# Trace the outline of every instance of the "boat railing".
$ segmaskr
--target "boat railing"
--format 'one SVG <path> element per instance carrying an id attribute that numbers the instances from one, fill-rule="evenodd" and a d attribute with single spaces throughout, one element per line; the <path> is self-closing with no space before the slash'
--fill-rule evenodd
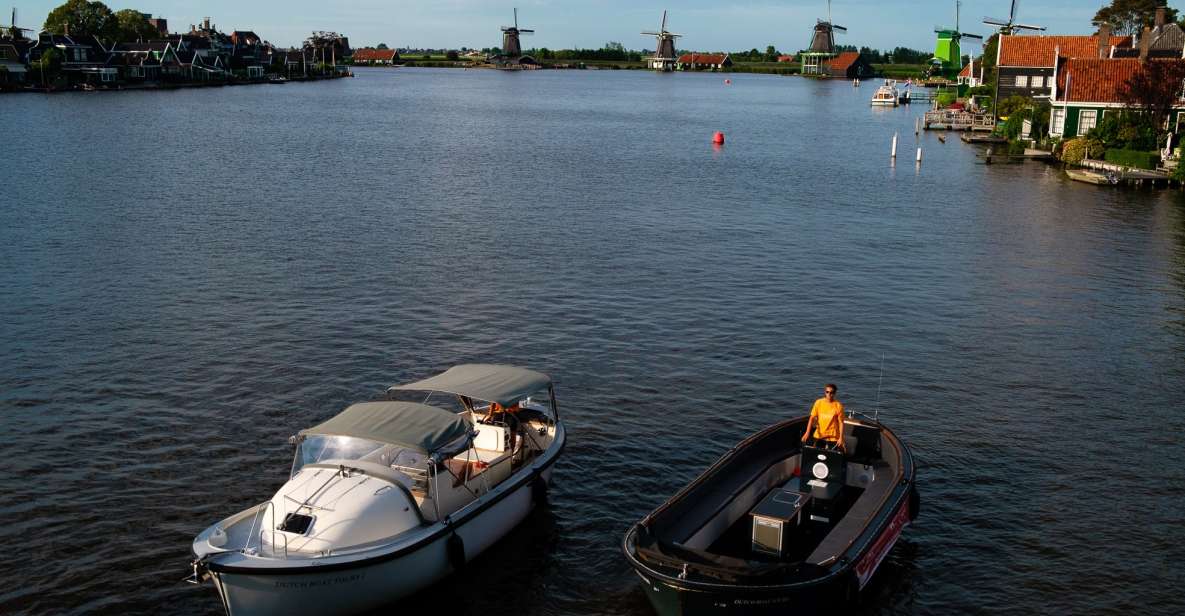
<path id="1" fill-rule="evenodd" d="M 277 558 L 276 547 L 276 538 L 275 509 L 274 502 L 270 500 L 259 505 L 247 535 L 246 541 L 242 551 L 250 555 L 252 548 L 252 541 L 256 536 L 255 528 L 259 526 L 257 553 L 262 556 L 265 551 L 264 537 L 270 532 L 271 558 Z M 288 558 L 287 537 L 281 533 L 280 535 L 284 540 L 283 558 Z M 270 515 L 270 531 L 262 526 L 265 518 Z"/>

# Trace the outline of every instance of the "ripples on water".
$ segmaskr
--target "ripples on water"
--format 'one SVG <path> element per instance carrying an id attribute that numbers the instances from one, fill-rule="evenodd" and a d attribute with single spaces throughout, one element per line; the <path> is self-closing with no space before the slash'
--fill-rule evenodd
<path id="1" fill-rule="evenodd" d="M 908 151 L 916 109 L 869 110 L 872 88 L 765 76 L 659 75 L 636 72 L 496 72 L 400 69 L 362 71 L 354 81 L 176 92 L 4 97 L 0 104 L 4 196 L 0 201 L 0 420 L 8 456 L 0 480 L 1 612 L 217 613 L 214 590 L 183 585 L 191 537 L 211 522 L 265 499 L 283 480 L 292 455 L 285 437 L 389 386 L 472 360 L 524 364 L 552 374 L 572 439 L 558 470 L 550 504 L 461 575 L 407 606 L 495 614 L 649 614 L 649 607 L 617 548 L 623 531 L 746 435 L 781 418 L 805 412 L 825 381 L 836 381 L 850 409 L 873 410 L 883 356 L 880 415 L 911 444 L 922 463 L 923 515 L 887 560 L 863 604 L 866 613 L 1181 613 L 1185 477 L 1180 457 L 1185 342 L 1185 220 L 1180 193 L 1076 186 L 1043 164 L 977 166 L 974 148 L 924 135 L 925 162 L 888 165 L 889 140 L 899 130 Z M 728 134 L 723 150 L 708 144 L 715 129 Z"/>

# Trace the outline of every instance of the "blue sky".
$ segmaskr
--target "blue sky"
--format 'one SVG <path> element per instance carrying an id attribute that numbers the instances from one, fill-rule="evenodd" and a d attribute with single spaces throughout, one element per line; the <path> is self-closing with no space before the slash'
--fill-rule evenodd
<path id="1" fill-rule="evenodd" d="M 211 0 L 202 2 L 165 0 L 109 1 L 111 9 L 133 8 L 169 19 L 170 30 L 179 31 L 209 15 L 220 30 L 247 29 L 280 46 L 299 44 L 312 30 L 336 30 L 348 36 L 355 48 L 384 42 L 393 47 L 486 47 L 500 45 L 499 26 L 512 23 L 512 7 L 519 7 L 520 25 L 538 30 L 534 36 L 524 40 L 524 46 L 596 48 L 614 40 L 634 49 L 652 48 L 654 39 L 638 35 L 643 30 L 657 29 L 663 8 L 669 9 L 668 28 L 686 36 L 679 41 L 680 48 L 708 51 L 762 48 L 771 44 L 786 52 L 805 47 L 815 18 L 826 16 L 827 0 L 715 0 L 663 1 L 651 4 L 634 0 L 433 0 L 361 0 L 342 2 L 298 0 Z M 850 30 L 839 42 L 887 50 L 898 45 L 931 50 L 935 25 L 953 25 L 955 0 L 833 0 L 834 21 Z M 1047 26 L 1049 34 L 1089 33 L 1091 16 L 1106 0 L 1020 0 L 1019 21 Z M 961 21 L 964 31 L 987 34 L 987 27 L 980 23 L 984 16 L 1007 17 L 1010 0 L 964 0 Z M 12 5 L 17 8 L 20 26 L 39 28 L 50 10 L 62 1 L 9 0 L 2 20 L 7 24 Z"/>

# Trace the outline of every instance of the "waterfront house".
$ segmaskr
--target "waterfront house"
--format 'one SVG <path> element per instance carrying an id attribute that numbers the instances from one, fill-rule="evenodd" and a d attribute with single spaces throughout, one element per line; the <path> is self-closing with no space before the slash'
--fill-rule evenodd
<path id="1" fill-rule="evenodd" d="M 777 62 L 782 63 L 791 63 L 795 62 L 795 55 L 781 55 L 777 57 Z"/>
<path id="2" fill-rule="evenodd" d="M 22 57 L 21 51 L 12 40 L 0 40 L 0 85 L 9 85 L 22 83 L 26 81 L 27 69 Z"/>
<path id="3" fill-rule="evenodd" d="M 1126 57 L 1133 57 L 1164 58 L 1172 59 L 1185 57 L 1185 32 L 1176 22 L 1167 22 L 1165 7 L 1158 7 L 1155 12 L 1154 27 L 1144 29 L 1140 34 L 1136 35 L 1135 40 L 1131 45 L 1114 49 L 1111 56 L 1117 58 Z"/>
<path id="4" fill-rule="evenodd" d="M 206 58 L 194 51 L 173 51 L 161 61 L 161 73 L 170 78 L 188 81 L 207 81 L 224 77 L 225 66 L 217 55 Z"/>
<path id="5" fill-rule="evenodd" d="M 61 55 L 62 60 L 61 67 L 62 74 L 68 83 L 74 84 L 83 83 L 113 83 L 116 79 L 117 71 L 106 70 L 107 51 L 99 40 L 93 37 L 87 39 L 80 37 L 76 39 L 69 36 L 41 32 L 37 41 L 28 51 L 28 63 L 37 62 L 50 49 L 56 49 Z"/>
<path id="6" fill-rule="evenodd" d="M 282 52 L 285 69 L 288 76 L 307 75 L 307 65 L 308 61 L 305 50 L 289 50 Z"/>
<path id="7" fill-rule="evenodd" d="M 387 65 L 391 65 L 400 59 L 397 51 L 392 49 L 383 49 L 363 48 L 354 50 L 353 56 L 352 56 L 354 64 Z"/>
<path id="8" fill-rule="evenodd" d="M 124 53 L 142 53 L 150 55 L 159 61 L 164 56 L 173 48 L 172 42 L 167 40 L 154 40 L 143 42 L 123 42 L 115 44 L 109 52 L 113 54 Z"/>
<path id="9" fill-rule="evenodd" d="M 823 61 L 823 72 L 833 77 L 853 79 L 873 77 L 876 71 L 863 55 L 854 51 L 841 52 L 834 57 Z"/>
<path id="10" fill-rule="evenodd" d="M 680 56 L 675 63 L 678 70 L 707 70 L 716 71 L 734 66 L 729 54 L 711 54 L 689 53 Z"/>
<path id="11" fill-rule="evenodd" d="M 1047 99 L 1052 95 L 1055 66 L 1058 58 L 1110 58 L 1115 49 L 1131 46 L 1131 37 L 1111 36 L 1109 27 L 1105 26 L 1098 35 L 1049 36 L 1025 35 L 1000 35 L 997 50 L 997 81 L 998 95 L 1001 100 L 1014 96 L 1038 99 Z"/>
<path id="12" fill-rule="evenodd" d="M 115 51 L 110 54 L 106 66 L 116 70 L 118 78 L 126 82 L 136 83 L 153 82 L 159 81 L 161 77 L 161 62 L 153 53 L 146 51 Z"/>
<path id="13" fill-rule="evenodd" d="M 964 66 L 957 76 L 957 85 L 966 85 L 970 87 L 977 87 L 983 83 L 984 71 L 982 63 L 982 58 L 971 62 Z"/>
<path id="14" fill-rule="evenodd" d="M 1110 114 L 1120 112 L 1128 107 L 1122 96 L 1123 85 L 1141 69 L 1142 61 L 1138 58 L 1060 58 L 1057 65 L 1057 72 L 1051 102 L 1050 134 L 1068 138 L 1084 135 Z M 1178 104 L 1168 116 L 1169 127 L 1178 133 L 1185 131 L 1185 98 L 1178 98 Z M 1146 60 L 1150 62 L 1172 62 L 1185 63 L 1182 58 Z"/>

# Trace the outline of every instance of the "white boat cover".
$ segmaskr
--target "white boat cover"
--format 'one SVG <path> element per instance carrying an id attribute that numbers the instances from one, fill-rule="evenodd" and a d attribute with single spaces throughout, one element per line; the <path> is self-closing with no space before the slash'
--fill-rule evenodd
<path id="1" fill-rule="evenodd" d="M 552 380 L 547 375 L 534 371 L 507 365 L 485 364 L 464 364 L 453 367 L 439 375 L 409 384 L 392 386 L 389 390 L 431 391 L 449 393 L 485 401 L 495 402 L 504 406 L 512 404 L 527 396 L 549 389 Z"/>
<path id="2" fill-rule="evenodd" d="M 355 403 L 336 416 L 314 427 L 301 431 L 300 435 L 330 435 L 354 437 L 398 445 L 430 454 L 469 433 L 472 429 L 472 424 L 466 417 L 443 409 L 411 402 L 395 401 Z"/>

